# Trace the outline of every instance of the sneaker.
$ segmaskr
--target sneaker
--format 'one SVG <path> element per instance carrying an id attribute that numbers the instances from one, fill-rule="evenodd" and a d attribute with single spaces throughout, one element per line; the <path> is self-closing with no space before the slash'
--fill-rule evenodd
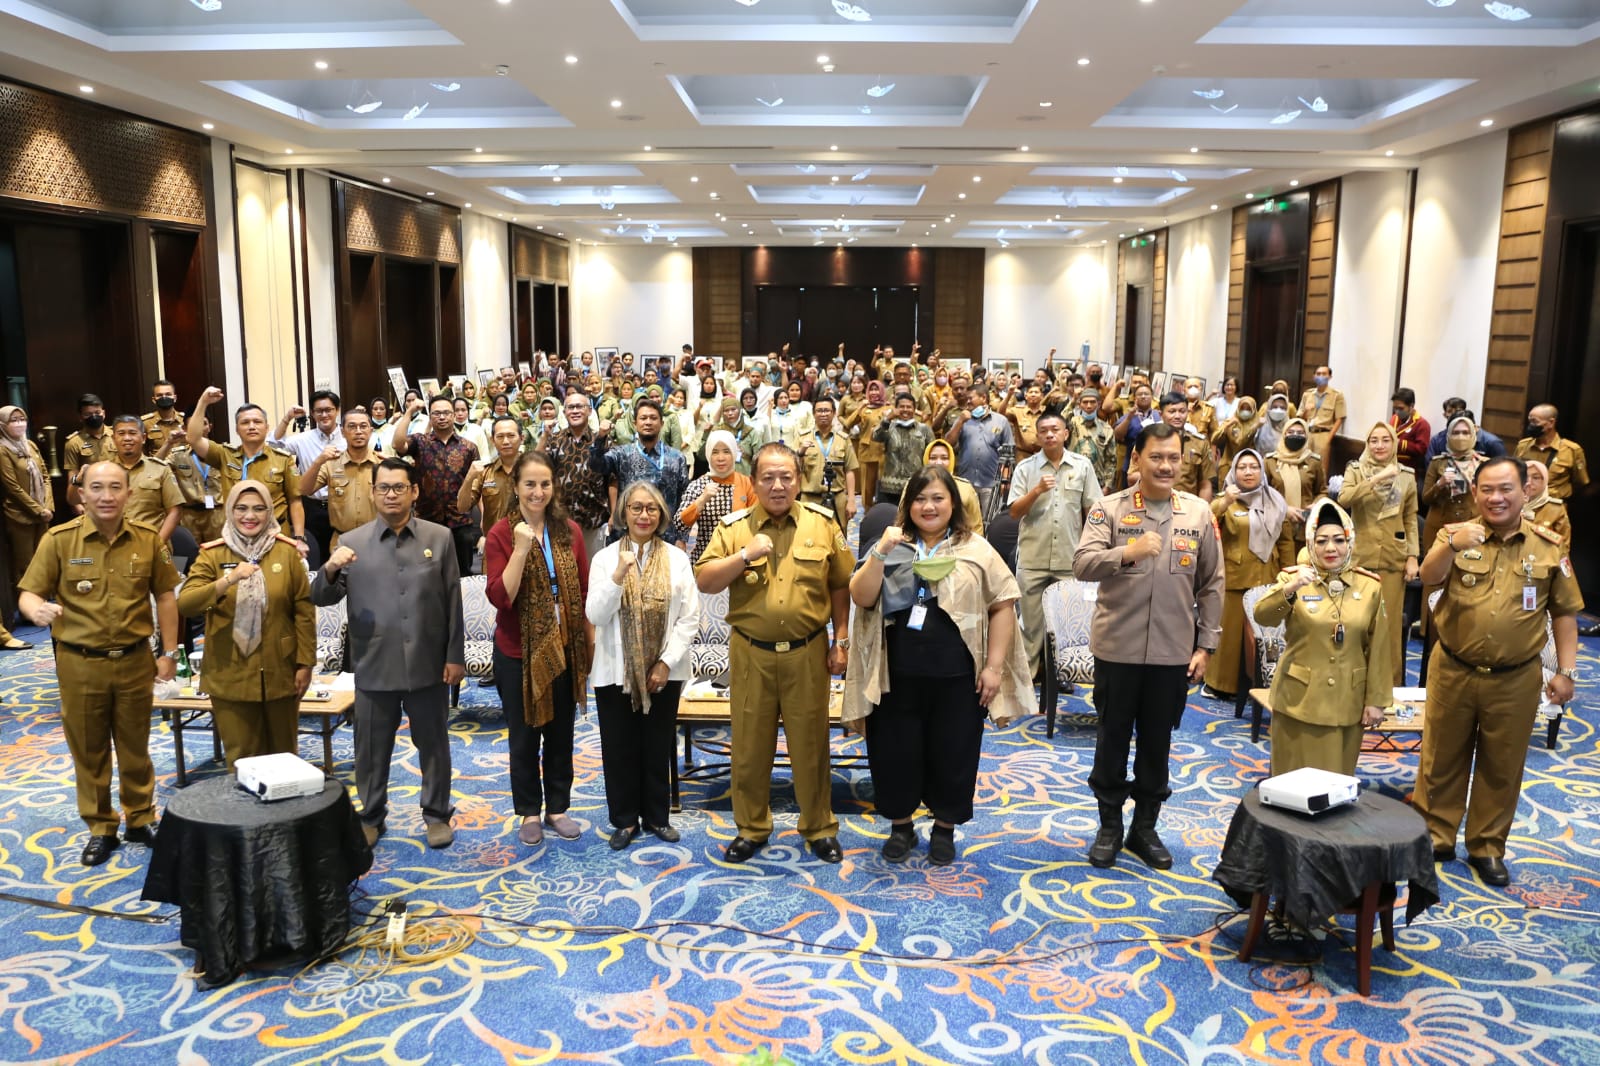
<path id="1" fill-rule="evenodd" d="M 881 853 L 884 859 L 893 863 L 905 862 L 920 840 L 913 824 L 906 824 L 892 826 L 890 834 L 882 846 Z"/>

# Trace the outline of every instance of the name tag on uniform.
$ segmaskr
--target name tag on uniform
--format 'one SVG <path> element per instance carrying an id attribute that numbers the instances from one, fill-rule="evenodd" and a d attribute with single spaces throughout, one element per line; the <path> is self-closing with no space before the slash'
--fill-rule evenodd
<path id="1" fill-rule="evenodd" d="M 91 565 L 96 561 L 91 557 L 82 557 L 80 558 L 73 558 L 69 560 L 69 565 Z"/>
<path id="2" fill-rule="evenodd" d="M 207 493 L 204 498 L 204 507 L 207 509 L 215 509 L 216 504 L 214 494 Z"/>
<path id="3" fill-rule="evenodd" d="M 1309 594 L 1302 594 L 1301 598 L 1302 602 L 1309 603 L 1314 603 L 1321 602 L 1324 597 L 1319 594 L 1315 595 Z"/>
<path id="4" fill-rule="evenodd" d="M 1532 611 L 1536 609 L 1537 603 L 1537 589 L 1533 586 L 1529 585 L 1523 587 L 1522 594 L 1522 609 L 1525 611 Z"/>
<path id="5" fill-rule="evenodd" d="M 927 609 L 925 605 L 917 604 L 910 609 L 907 622 L 907 628 L 916 631 L 922 630 L 927 614 Z"/>

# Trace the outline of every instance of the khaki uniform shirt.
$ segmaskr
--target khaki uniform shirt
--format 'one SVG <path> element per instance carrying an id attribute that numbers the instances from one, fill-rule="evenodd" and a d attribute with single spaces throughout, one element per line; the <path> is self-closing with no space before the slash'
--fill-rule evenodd
<path id="1" fill-rule="evenodd" d="M 832 617 L 832 592 L 847 587 L 855 564 L 844 537 L 829 513 L 813 504 L 794 504 L 784 516 L 772 517 L 759 505 L 729 514 L 719 523 L 698 565 L 735 556 L 760 532 L 772 539 L 773 552 L 745 569 L 745 574 L 730 585 L 726 619 L 731 627 L 750 639 L 772 642 L 805 639 L 826 625 Z"/>
<path id="2" fill-rule="evenodd" d="M 126 518 L 160 527 L 171 508 L 182 506 L 184 499 L 173 470 L 167 461 L 144 455 L 129 471 L 130 493 L 125 512 Z"/>
<path id="3" fill-rule="evenodd" d="M 475 465 L 458 493 L 457 508 L 465 514 L 475 505 L 481 504 L 481 527 L 486 531 L 500 519 L 509 515 L 516 506 L 515 481 L 513 471 L 503 468 L 498 454 L 488 462 Z"/>
<path id="4" fill-rule="evenodd" d="M 814 431 L 803 435 L 799 442 L 803 452 L 801 493 L 824 495 L 824 465 L 833 466 L 832 492 L 836 495 L 843 493 L 845 486 L 845 473 L 858 471 L 860 465 L 854 448 L 848 437 L 836 428 L 826 439 Z"/>
<path id="5" fill-rule="evenodd" d="M 156 527 L 124 518 L 112 538 L 103 538 L 89 518 L 80 516 L 49 530 L 18 587 L 44 598 L 54 598 L 64 611 L 51 628 L 52 638 L 82 647 L 110 650 L 150 638 L 155 628 L 150 598 L 175 590 L 180 579 Z"/>
<path id="6" fill-rule="evenodd" d="M 1090 638 L 1091 652 L 1098 658 L 1126 664 L 1187 665 L 1196 648 L 1214 652 L 1220 640 L 1224 585 L 1224 571 L 1218 531 L 1205 501 L 1185 493 L 1173 492 L 1170 517 L 1162 521 L 1149 513 L 1139 489 L 1128 489 L 1105 498 L 1090 513 L 1073 561 L 1077 580 L 1099 582 Z M 1146 532 L 1156 532 L 1166 545 L 1157 556 L 1125 566 L 1122 549 Z"/>
<path id="7" fill-rule="evenodd" d="M 140 417 L 147 435 L 146 452 L 153 456 L 159 451 L 172 431 L 185 425 L 185 419 L 174 409 L 173 417 L 169 420 L 162 420 L 157 412 L 146 413 Z"/>
<path id="8" fill-rule="evenodd" d="M 1019 462 L 1014 470 L 1007 501 L 1008 507 L 1032 491 L 1046 472 L 1056 476 L 1056 486 L 1036 499 L 1032 508 L 1019 522 L 1016 557 L 1018 568 L 1023 569 L 1070 573 L 1084 527 L 1084 518 L 1101 501 L 1102 491 L 1096 471 L 1087 458 L 1065 450 L 1059 464 L 1052 465 L 1043 451 Z"/>
<path id="9" fill-rule="evenodd" d="M 1561 545 L 1564 551 L 1570 551 L 1571 539 L 1571 523 L 1565 504 L 1559 500 L 1548 498 L 1545 503 L 1531 511 L 1525 511 L 1525 515 L 1536 524 L 1544 526 L 1557 534 L 1561 539 Z"/>
<path id="10" fill-rule="evenodd" d="M 1037 413 L 1028 409 L 1025 405 L 1010 407 L 1006 413 L 1014 428 L 1015 445 L 1019 461 L 1039 451 L 1041 447 L 1037 437 L 1036 423 L 1038 418 L 1043 412 L 1043 408 Z"/>
<path id="11" fill-rule="evenodd" d="M 1215 410 L 1208 401 L 1200 401 L 1192 405 L 1187 420 L 1202 434 L 1209 440 L 1218 428 Z M 1250 429 L 1254 430 L 1256 423 L 1253 422 Z"/>
<path id="12" fill-rule="evenodd" d="M 1334 423 L 1347 417 L 1346 401 L 1341 391 L 1330 386 L 1325 393 L 1320 393 L 1314 388 L 1306 391 L 1299 404 L 1299 416 L 1305 420 L 1312 433 L 1325 435 L 1331 432 Z M 1295 417 L 1292 411 L 1290 417 Z"/>
<path id="13" fill-rule="evenodd" d="M 1590 480 L 1587 470 L 1585 453 L 1578 443 L 1557 436 L 1552 448 L 1540 448 L 1532 437 L 1518 440 L 1514 455 L 1519 458 L 1544 462 L 1548 469 L 1547 490 L 1549 496 L 1563 501 L 1571 498 L 1574 491 L 1588 485 Z"/>
<path id="14" fill-rule="evenodd" d="M 1198 495 L 1202 486 L 1214 483 L 1218 472 L 1213 450 L 1209 440 L 1198 438 L 1186 431 L 1182 434 L 1183 444 L 1180 469 L 1174 484 L 1174 491 Z"/>
<path id="15" fill-rule="evenodd" d="M 1211 512 L 1217 523 L 1225 571 L 1225 590 L 1243 590 L 1273 583 L 1282 569 L 1294 564 L 1297 546 L 1293 536 L 1292 522 L 1286 518 L 1269 560 L 1262 561 L 1249 547 L 1249 532 L 1254 515 L 1243 501 L 1230 502 L 1224 494 L 1219 494 L 1211 503 Z"/>
<path id="16" fill-rule="evenodd" d="M 336 532 L 343 533 L 363 525 L 376 517 L 373 499 L 373 472 L 381 458 L 369 448 L 366 460 L 354 461 L 347 449 L 318 468 L 315 489 L 326 488 L 330 525 Z"/>
<path id="17" fill-rule="evenodd" d="M 81 429 L 69 435 L 63 449 L 63 469 L 69 481 L 75 481 L 80 469 L 95 462 L 114 460 L 116 452 L 110 426 L 105 426 L 98 437 L 90 436 Z"/>
<path id="18" fill-rule="evenodd" d="M 276 700 L 294 696 L 294 671 L 316 664 L 316 610 L 311 601 L 309 575 L 293 541 L 280 534 L 259 561 L 268 604 L 261 621 L 261 642 L 249 656 L 240 652 L 234 642 L 233 623 L 239 589 L 231 587 L 219 598 L 214 584 L 243 560 L 220 540 L 205 543 L 190 569 L 178 597 L 178 610 L 186 617 L 204 617 L 206 624 L 206 653 L 202 675 L 207 693 L 225 699 L 245 701 Z"/>
<path id="19" fill-rule="evenodd" d="M 1358 724 L 1364 706 L 1386 707 L 1393 702 L 1392 642 L 1379 577 L 1353 567 L 1341 576 L 1346 588 L 1335 596 L 1322 581 L 1301 588 L 1291 603 L 1281 590 L 1292 578 L 1286 571 L 1276 577 L 1277 588 L 1263 597 L 1254 610 L 1256 622 L 1267 627 L 1285 623 L 1285 645 L 1271 688 L 1272 711 L 1317 726 L 1338 727 Z M 1342 641 L 1336 638 L 1341 624 L 1344 628 Z"/>
<path id="20" fill-rule="evenodd" d="M 1520 665 L 1540 654 L 1547 641 L 1546 616 L 1575 616 L 1585 604 L 1558 535 L 1525 519 L 1515 531 L 1503 539 L 1491 530 L 1482 545 L 1455 553 L 1449 574 L 1433 611 L 1433 622 L 1442 645 L 1463 661 L 1474 666 L 1492 667 Z M 1442 530 L 1437 544 L 1447 539 L 1451 530 Z"/>
<path id="21" fill-rule="evenodd" d="M 241 450 L 234 446 L 211 442 L 209 454 L 218 477 L 218 507 L 222 506 L 234 486 L 244 479 L 256 480 L 266 485 L 271 493 L 275 519 L 286 528 L 289 522 L 288 503 L 300 497 L 297 466 L 293 455 L 268 445 L 246 465 Z"/>
<path id="22" fill-rule="evenodd" d="M 1407 557 L 1420 557 L 1417 515 L 1418 509 L 1416 482 L 1409 469 L 1401 467 L 1398 475 L 1389 480 L 1387 488 L 1363 480 L 1358 463 L 1353 462 L 1348 465 L 1339 501 L 1350 516 L 1356 535 L 1355 553 L 1357 565 L 1379 572 L 1403 571 Z M 1399 492 L 1398 508 L 1385 517 L 1379 517 L 1382 512 L 1390 509 L 1384 501 L 1389 491 Z"/>
<path id="23" fill-rule="evenodd" d="M 9 448 L 0 448 L 0 484 L 3 488 L 3 516 L 6 522 L 20 526 L 44 524 L 47 520 L 46 509 L 54 505 L 49 470 L 40 451 L 32 441 L 28 441 L 25 448 L 38 467 L 47 497 L 47 504 L 41 504 L 32 496 L 31 479 L 26 460 Z"/>
<path id="24" fill-rule="evenodd" d="M 214 507 L 220 507 L 223 502 L 219 495 L 220 486 L 216 464 L 206 464 L 204 474 L 190 447 L 184 444 L 173 448 L 169 453 L 168 464 L 174 475 L 186 505 L 204 508 L 206 497 L 210 496 Z"/>

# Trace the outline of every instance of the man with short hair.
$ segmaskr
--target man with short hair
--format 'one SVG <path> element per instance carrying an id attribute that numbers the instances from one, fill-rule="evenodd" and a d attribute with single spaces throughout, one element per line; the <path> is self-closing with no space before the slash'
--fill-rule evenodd
<path id="1" fill-rule="evenodd" d="M 125 512 L 127 518 L 156 527 L 163 542 L 171 544 L 174 530 L 178 527 L 183 498 L 174 473 L 167 462 L 146 454 L 147 441 L 144 422 L 137 415 L 121 415 L 112 420 L 111 434 L 116 448 L 114 461 L 128 473 L 129 491 Z M 188 551 L 187 556 L 192 559 L 197 552 Z"/>
<path id="2" fill-rule="evenodd" d="M 883 445 L 884 453 L 881 463 L 876 502 L 887 502 L 897 506 L 908 480 L 924 465 L 924 455 L 933 438 L 932 430 L 927 424 L 917 420 L 915 400 L 910 392 L 902 390 L 894 394 L 892 417 L 881 419 L 873 433 L 873 440 Z"/>
<path id="3" fill-rule="evenodd" d="M 847 434 L 836 431 L 836 403 L 831 397 L 822 397 L 813 402 L 814 431 L 802 437 L 799 450 L 802 466 L 801 500 L 819 504 L 830 510 L 840 528 L 845 530 L 856 512 L 855 495 L 859 463 L 853 446 Z"/>
<path id="4" fill-rule="evenodd" d="M 1479 427 L 1477 431 L 1477 442 L 1475 450 L 1487 457 L 1496 458 L 1508 455 L 1505 446 L 1499 437 Z M 1444 426 L 1459 415 L 1466 414 L 1469 418 L 1473 418 L 1466 401 L 1459 397 L 1451 397 L 1443 403 Z M 1438 456 L 1447 450 L 1446 435 L 1445 428 L 1432 435 L 1425 458 L 1424 469 Z"/>
<path id="5" fill-rule="evenodd" d="M 572 519 L 582 530 L 585 547 L 591 559 L 605 544 L 605 531 L 610 515 L 606 485 L 604 458 L 608 446 L 609 422 L 599 422 L 600 430 L 590 428 L 593 415 L 590 400 L 575 389 L 566 396 L 563 406 L 565 424 L 560 431 L 547 436 L 543 446 L 554 462 L 562 501 Z"/>
<path id="6" fill-rule="evenodd" d="M 1299 416 L 1307 422 L 1313 442 L 1313 450 L 1327 462 L 1331 461 L 1333 437 L 1337 436 L 1347 416 L 1346 401 L 1341 391 L 1330 386 L 1331 369 L 1324 365 L 1316 368 L 1313 378 L 1313 387 L 1304 393 L 1298 409 Z"/>
<path id="7" fill-rule="evenodd" d="M 306 410 L 297 404 L 290 407 L 280 420 L 268 442 L 294 456 L 298 473 L 302 475 L 312 469 L 319 457 L 331 450 L 336 455 L 346 446 L 340 432 L 340 398 L 332 390 L 320 389 L 311 394 L 311 427 L 285 438 L 292 421 L 305 416 Z M 333 529 L 330 523 L 328 493 L 325 487 L 312 494 L 302 492 L 301 497 L 307 534 L 318 546 L 318 559 L 325 559 L 329 553 Z"/>
<path id="8" fill-rule="evenodd" d="M 1547 492 L 1551 498 L 1568 502 L 1577 491 L 1584 489 L 1590 482 L 1584 450 L 1577 442 L 1561 437 L 1557 430 L 1558 409 L 1552 404 L 1538 404 L 1529 411 L 1525 435 L 1516 445 L 1515 456 L 1526 461 L 1535 459 L 1544 463 L 1548 471 Z"/>
<path id="9" fill-rule="evenodd" d="M 235 447 L 209 440 L 205 434 L 209 424 L 205 412 L 223 397 L 222 389 L 211 385 L 203 393 L 189 419 L 186 435 L 196 458 L 217 468 L 218 500 L 225 500 L 235 485 L 244 480 L 253 479 L 265 484 L 271 496 L 275 520 L 291 527 L 293 539 L 304 557 L 308 551 L 304 510 L 299 490 L 299 477 L 293 455 L 268 446 L 266 413 L 258 404 L 246 403 L 236 408 L 235 427 L 240 443 Z"/>
<path id="10" fill-rule="evenodd" d="M 514 469 L 521 452 L 522 430 L 515 418 L 504 416 L 493 421 L 491 429 L 495 454 L 486 461 L 474 466 L 458 492 L 457 509 L 466 514 L 476 507 L 480 508 L 481 527 L 486 533 L 501 519 L 513 513 L 517 508 Z M 580 397 L 578 402 L 588 406 Z"/>
<path id="11" fill-rule="evenodd" d="M 1017 464 L 1009 489 L 1008 503 L 1010 516 L 1018 521 L 1016 565 L 1024 644 L 1034 676 L 1050 666 L 1043 663 L 1044 629 L 1041 594 L 1053 582 L 1073 577 L 1073 558 L 1082 534 L 1084 518 L 1102 498 L 1101 480 L 1090 460 L 1067 449 L 1067 425 L 1060 411 L 1048 407 L 1034 423 L 1041 450 Z"/>
<path id="12" fill-rule="evenodd" d="M 682 453 L 662 442 L 663 412 L 659 402 L 647 397 L 636 402 L 632 416 L 637 437 L 626 445 L 611 448 L 604 453 L 603 465 L 608 496 L 609 512 L 614 515 L 618 494 L 623 487 L 639 480 L 649 481 L 660 490 L 672 514 L 676 514 L 683 492 L 689 481 L 687 463 Z M 681 546 L 688 534 L 673 520 L 665 534 L 667 540 Z M 612 530 L 619 535 L 624 531 Z"/>
<path id="13" fill-rule="evenodd" d="M 1199 437 L 1187 428 L 1188 402 L 1180 393 L 1169 393 L 1162 401 L 1161 414 L 1164 422 L 1179 432 L 1182 441 L 1180 469 L 1174 487 L 1176 491 L 1196 495 L 1209 503 L 1214 497 L 1214 485 L 1218 470 L 1214 451 L 1209 441 Z M 1135 482 L 1130 478 L 1130 487 Z"/>
<path id="14" fill-rule="evenodd" d="M 800 814 L 798 829 L 815 855 L 828 864 L 842 861 L 837 820 L 832 811 L 829 736 L 830 674 L 843 674 L 849 647 L 849 583 L 854 561 L 839 528 L 821 505 L 795 503 L 801 477 L 799 458 L 785 445 L 773 442 L 757 450 L 751 469 L 757 504 L 722 518 L 696 568 L 698 588 L 707 595 L 728 591 L 727 621 L 731 629 L 731 766 L 733 811 L 737 834 L 724 853 L 728 862 L 743 863 L 768 841 L 773 828 L 770 793 L 778 725 L 783 724 Z M 827 627 L 831 618 L 835 644 L 828 647 Z"/>
<path id="15" fill-rule="evenodd" d="M 1390 425 L 1395 429 L 1399 444 L 1398 462 L 1410 469 L 1416 478 L 1420 495 L 1423 475 L 1426 471 L 1428 445 L 1431 438 L 1431 428 L 1428 422 L 1417 410 L 1414 390 L 1402 386 L 1392 394 Z"/>
<path id="16" fill-rule="evenodd" d="M 406 428 L 422 406 L 420 399 L 409 400 L 390 440 L 395 457 L 413 456 L 421 479 L 416 511 L 420 519 L 447 527 L 451 531 L 459 574 L 469 574 L 479 535 L 470 518 L 457 506 L 460 490 L 478 457 L 478 449 L 455 431 L 453 402 L 449 397 L 436 396 L 427 404 L 430 432 L 407 435 Z"/>
<path id="17" fill-rule="evenodd" d="M 344 413 L 341 430 L 343 449 L 325 448 L 299 477 L 302 496 L 319 490 L 326 494 L 329 524 L 331 528 L 330 549 L 337 546 L 341 536 L 371 521 L 376 515 L 372 494 L 372 475 L 381 457 L 370 448 L 372 425 L 369 413 L 358 408 Z"/>
<path id="18" fill-rule="evenodd" d="M 1091 463 L 1102 492 L 1111 491 L 1115 480 L 1117 459 L 1117 445 L 1114 428 L 1110 420 L 1101 416 L 1103 404 L 1098 390 L 1086 387 L 1079 391 L 1067 434 L 1067 450 L 1084 457 Z"/>
<path id="19" fill-rule="evenodd" d="M 1218 426 L 1215 409 L 1204 397 L 1202 380 L 1196 377 L 1191 377 L 1186 380 L 1183 391 L 1189 406 L 1188 422 L 1206 439 L 1210 440 Z"/>
<path id="20" fill-rule="evenodd" d="M 385 458 L 373 471 L 373 496 L 378 518 L 345 534 L 326 564 L 314 573 L 311 588 L 312 602 L 323 607 L 347 598 L 355 689 L 355 774 L 364 834 L 372 846 L 385 831 L 391 758 L 402 712 L 408 717 L 411 737 L 420 757 L 422 782 L 420 797 L 429 848 L 443 848 L 452 842 L 451 764 L 447 717 L 450 688 L 465 677 L 464 622 L 454 531 L 416 516 L 418 470 L 398 458 Z"/>
<path id="21" fill-rule="evenodd" d="M 113 460 L 115 453 L 114 440 L 106 428 L 106 418 L 103 401 L 94 393 L 85 393 L 77 400 L 80 428 L 68 436 L 63 446 L 62 465 L 66 480 L 66 500 L 77 514 L 85 513 L 78 495 L 77 479 L 79 472 L 90 463 Z"/>
<path id="22" fill-rule="evenodd" d="M 1014 441 L 1009 421 L 993 412 L 992 396 L 987 386 L 968 388 L 965 404 L 958 410 L 944 439 L 954 448 L 960 475 L 971 482 L 978 496 L 980 511 L 986 522 L 992 521 L 998 506 L 997 496 L 1001 482 L 1008 476 L 1010 463 L 1015 461 Z"/>
<path id="23" fill-rule="evenodd" d="M 148 747 L 155 680 L 172 680 L 180 631 L 175 593 L 180 579 L 156 527 L 125 517 L 129 488 L 126 470 L 115 462 L 97 461 L 81 468 L 83 514 L 48 531 L 20 583 L 19 611 L 34 624 L 51 628 L 64 734 L 73 761 L 78 811 L 91 832 L 80 858 L 85 866 L 101 865 L 119 845 L 117 830 L 122 819 L 111 805 L 112 754 L 115 750 L 126 840 L 152 846 L 156 835 L 155 778 Z M 154 598 L 163 652 L 152 661 L 149 642 L 154 630 L 150 602 Z"/>
<path id="24" fill-rule="evenodd" d="M 184 417 L 178 410 L 178 402 L 174 385 L 167 379 L 158 379 L 152 387 L 152 403 L 155 410 L 140 417 L 145 427 L 147 453 L 166 461 L 169 457 L 169 453 L 175 442 L 170 441 L 171 435 L 184 427 Z"/>

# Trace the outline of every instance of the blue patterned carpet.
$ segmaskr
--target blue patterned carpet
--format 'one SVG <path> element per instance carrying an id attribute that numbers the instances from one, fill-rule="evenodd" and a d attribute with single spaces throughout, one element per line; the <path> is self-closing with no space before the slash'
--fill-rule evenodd
<path id="1" fill-rule="evenodd" d="M 735 1062 L 762 1048 L 798 1063 L 1599 1063 L 1600 963 L 1600 685 L 1585 683 L 1555 751 L 1529 747 L 1527 781 L 1509 851 L 1515 880 L 1509 891 L 1485 889 L 1461 861 L 1441 867 L 1442 904 L 1398 932 L 1398 952 L 1375 951 L 1374 996 L 1357 996 L 1350 919 L 1296 943 L 1269 944 L 1250 966 L 1234 960 L 1243 921 L 1210 878 L 1237 798 L 1266 772 L 1267 756 L 1228 708 L 1195 697 L 1174 742 L 1173 798 L 1162 823 L 1178 864 L 1157 874 L 1124 854 L 1115 870 L 1095 871 L 1082 858 L 1097 824 L 1086 780 L 1094 741 L 1081 696 L 1065 701 L 1063 728 L 1047 741 L 1042 717 L 987 737 L 975 820 L 958 835 L 963 857 L 948 868 L 884 863 L 865 770 L 838 771 L 834 794 L 847 860 L 826 867 L 802 848 L 786 778 L 775 783 L 779 831 L 753 864 L 727 866 L 720 852 L 733 833 L 725 780 L 686 785 L 679 846 L 644 838 L 620 855 L 607 849 L 598 734 L 591 715 L 579 723 L 575 808 L 585 836 L 528 849 L 517 844 L 506 775 L 505 732 L 497 708 L 464 706 L 453 722 L 457 842 L 443 853 L 424 847 L 415 753 L 401 736 L 389 827 L 356 907 L 364 916 L 394 895 L 429 913 L 468 914 L 463 951 L 365 979 L 353 953 L 296 977 L 298 968 L 252 973 L 223 990 L 200 990 L 174 919 L 154 926 L 0 901 L 0 1062 L 233 1063 Z M 76 817 L 48 650 L 0 656 L 0 890 L 127 913 L 172 914 L 139 900 L 147 854 L 127 845 L 99 869 L 78 865 L 86 831 Z M 1391 794 L 1410 791 L 1415 755 L 1363 756 L 1361 774 Z M 158 724 L 152 741 L 163 803 L 174 790 L 171 735 Z M 1600 673 L 1595 641 L 1584 642 L 1584 673 Z M 351 775 L 348 731 L 337 747 L 341 776 Z M 493 689 L 467 688 L 466 700 L 487 705 Z"/>

